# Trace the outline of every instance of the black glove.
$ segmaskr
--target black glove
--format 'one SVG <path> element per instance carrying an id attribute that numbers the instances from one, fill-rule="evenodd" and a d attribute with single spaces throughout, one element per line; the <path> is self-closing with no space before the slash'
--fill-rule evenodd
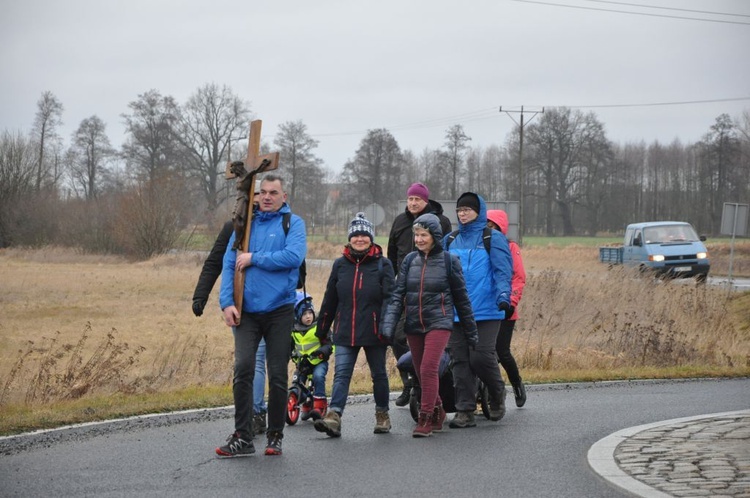
<path id="1" fill-rule="evenodd" d="M 505 313 L 504 318 L 505 320 L 510 319 L 510 318 L 513 314 L 514 310 L 514 308 L 510 303 L 502 301 L 498 306 L 498 310 L 500 311 L 504 311 Z"/>
<path id="2" fill-rule="evenodd" d="M 327 361 L 330 357 L 332 352 L 332 346 L 329 344 L 325 344 L 320 347 L 315 353 L 317 357 L 323 361 Z"/>
<path id="3" fill-rule="evenodd" d="M 201 298 L 195 298 L 193 301 L 192 308 L 193 312 L 196 317 L 200 317 L 203 314 L 204 308 L 207 302 L 207 299 Z"/>
<path id="4" fill-rule="evenodd" d="M 393 340 L 394 333 L 393 328 L 391 328 L 387 330 L 384 328 L 385 329 L 381 329 L 380 334 L 384 341 L 385 341 L 389 344 L 391 344 Z"/>
<path id="5" fill-rule="evenodd" d="M 465 333 L 466 340 L 468 344 L 471 349 L 475 349 L 479 342 L 479 337 L 477 328 L 473 330 Z"/>

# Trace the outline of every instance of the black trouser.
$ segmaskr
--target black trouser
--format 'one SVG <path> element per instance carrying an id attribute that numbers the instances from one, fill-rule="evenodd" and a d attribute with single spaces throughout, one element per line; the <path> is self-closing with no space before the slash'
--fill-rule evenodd
<path id="1" fill-rule="evenodd" d="M 517 364 L 511 352 L 510 348 L 515 324 L 516 320 L 503 320 L 500 324 L 499 331 L 496 342 L 496 351 L 498 359 L 503 368 L 506 372 L 509 380 L 512 385 L 517 386 L 522 382 Z"/>
<path id="2" fill-rule="evenodd" d="M 252 435 L 253 400 L 253 385 L 256 354 L 261 337 L 266 339 L 266 363 L 269 381 L 268 404 L 268 431 L 284 432 L 288 384 L 288 364 L 291 352 L 291 332 L 294 321 L 293 304 L 288 304 L 264 314 L 243 312 L 239 326 L 233 328 L 235 348 L 235 356 L 233 386 L 233 392 L 235 407 L 235 430 L 246 435 Z"/>
<path id="3" fill-rule="evenodd" d="M 495 405 L 499 403 L 505 387 L 501 377 L 495 350 L 496 341 L 500 320 L 476 321 L 479 338 L 479 343 L 474 349 L 470 348 L 466 340 L 465 333 L 460 323 L 454 323 L 454 328 L 449 343 L 453 360 L 453 368 L 454 384 L 456 392 L 456 410 L 461 411 L 475 411 L 476 404 L 477 377 L 482 380 L 488 389 L 491 404 Z"/>
<path id="4" fill-rule="evenodd" d="M 404 330 L 405 322 L 405 313 L 403 313 L 396 325 L 394 333 L 394 339 L 391 345 L 394 356 L 397 361 L 404 354 L 410 350 L 407 342 L 407 338 Z"/>

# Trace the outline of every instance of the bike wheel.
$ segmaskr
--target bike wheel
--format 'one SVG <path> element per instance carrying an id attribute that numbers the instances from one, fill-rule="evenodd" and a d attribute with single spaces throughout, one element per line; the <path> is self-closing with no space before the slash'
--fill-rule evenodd
<path id="1" fill-rule="evenodd" d="M 290 390 L 288 396 L 287 405 L 286 420 L 287 424 L 291 425 L 295 425 L 299 419 L 300 413 L 299 401 L 298 394 L 295 390 Z"/>
<path id="2" fill-rule="evenodd" d="M 477 407 L 488 420 L 490 418 L 489 397 L 489 391 L 486 385 L 481 381 L 478 381 L 477 398 Z"/>

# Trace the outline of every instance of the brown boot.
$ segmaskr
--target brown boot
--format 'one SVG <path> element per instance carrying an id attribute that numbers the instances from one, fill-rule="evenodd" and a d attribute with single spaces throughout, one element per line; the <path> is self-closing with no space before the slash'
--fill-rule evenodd
<path id="1" fill-rule="evenodd" d="M 390 432 L 391 428 L 391 424 L 388 412 L 376 410 L 376 423 L 374 429 L 374 434 L 382 434 Z"/>
<path id="2" fill-rule="evenodd" d="M 330 437 L 341 437 L 341 416 L 335 411 L 332 410 L 327 412 L 326 416 L 322 419 L 318 420 L 314 422 L 314 428 L 319 432 L 325 432 Z"/>
<path id="3" fill-rule="evenodd" d="M 313 420 L 318 420 L 324 417 L 326 413 L 327 409 L 327 399 L 324 397 L 314 397 L 313 403 L 313 407 L 310 413 L 310 418 Z"/>
<path id="4" fill-rule="evenodd" d="M 433 413 L 421 412 L 420 411 L 418 420 L 417 425 L 413 431 L 412 436 L 416 438 L 419 437 L 427 437 L 432 435 L 432 419 Z"/>
<path id="5" fill-rule="evenodd" d="M 435 406 L 431 418 L 431 424 L 433 432 L 442 432 L 444 423 L 446 418 L 446 413 L 441 404 Z"/>

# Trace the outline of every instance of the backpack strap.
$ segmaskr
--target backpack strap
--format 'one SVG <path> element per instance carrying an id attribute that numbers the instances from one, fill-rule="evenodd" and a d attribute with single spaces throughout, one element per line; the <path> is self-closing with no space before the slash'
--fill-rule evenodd
<path id="1" fill-rule="evenodd" d="M 488 227 L 484 227 L 483 238 L 484 246 L 486 250 L 486 251 L 489 255 L 491 251 L 491 247 L 492 229 Z"/>
<path id="2" fill-rule="evenodd" d="M 489 227 L 485 227 L 483 231 L 483 242 L 486 252 L 490 255 L 491 247 L 491 241 L 492 231 Z M 449 249 L 450 245 L 455 239 L 459 232 L 459 230 L 453 230 L 448 236 L 446 242 L 446 251 Z"/>
<path id="3" fill-rule="evenodd" d="M 459 230 L 455 230 L 451 232 L 450 232 L 446 240 L 446 245 L 445 249 L 446 251 L 449 249 L 450 245 L 455 239 L 459 232 Z"/>
<path id="4" fill-rule="evenodd" d="M 282 226 L 286 237 L 287 234 L 288 235 L 290 229 L 291 219 L 291 212 L 287 212 L 283 214 L 282 221 Z"/>

